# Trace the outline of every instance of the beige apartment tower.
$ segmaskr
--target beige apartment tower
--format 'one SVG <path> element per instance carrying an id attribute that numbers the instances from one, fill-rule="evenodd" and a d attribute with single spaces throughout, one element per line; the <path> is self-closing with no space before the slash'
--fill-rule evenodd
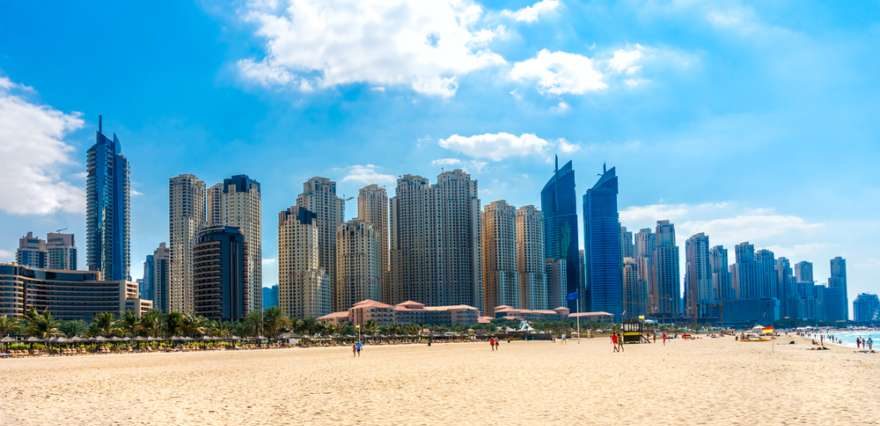
<path id="1" fill-rule="evenodd" d="M 331 312 L 331 298 L 329 276 L 319 265 L 319 231 L 316 214 L 304 208 L 294 206 L 279 213 L 278 243 L 279 307 L 288 317 L 297 319 L 316 318 Z"/>
<path id="2" fill-rule="evenodd" d="M 205 183 L 192 174 L 183 174 L 170 179 L 169 186 L 169 236 L 170 246 L 168 306 L 169 311 L 174 312 L 193 313 L 193 248 L 199 232 L 205 224 L 206 211 L 205 202 L 205 196 L 206 192 Z"/>
<path id="3" fill-rule="evenodd" d="M 312 177 L 303 184 L 303 191 L 297 198 L 296 205 L 312 212 L 316 215 L 318 230 L 319 264 L 328 274 L 331 285 L 331 303 L 335 304 L 334 276 L 336 271 L 336 228 L 344 222 L 344 200 L 336 195 L 336 185 L 335 181 L 322 177 Z M 333 311 L 340 310 L 334 306 Z"/>
<path id="4" fill-rule="evenodd" d="M 380 301 L 389 302 L 392 298 L 390 271 L 389 239 L 388 228 L 389 224 L 388 220 L 389 200 L 385 189 L 373 184 L 360 189 L 358 197 L 358 219 L 370 224 L 375 231 L 379 242 L 380 272 Z"/>
<path id="5" fill-rule="evenodd" d="M 503 200 L 499 200 L 486 205 L 482 214 L 482 261 L 483 275 L 482 279 L 484 287 L 483 294 L 484 298 L 483 307 L 486 314 L 492 315 L 496 306 L 505 305 L 518 308 L 524 307 L 521 302 L 518 280 L 516 256 L 516 209 Z"/>
<path id="6" fill-rule="evenodd" d="M 377 300 L 380 296 L 381 291 L 380 282 L 381 273 L 380 269 L 381 259 L 379 252 L 379 243 L 378 234 L 371 224 L 355 219 L 342 224 L 337 228 L 336 239 L 336 303 L 337 311 L 347 310 L 357 302 L 367 299 Z"/>
<path id="7" fill-rule="evenodd" d="M 544 244 L 544 232 L 543 213 L 531 204 L 517 209 L 516 214 L 516 261 L 519 287 L 520 291 L 520 306 L 529 309 L 551 309 L 559 306 L 550 306 L 548 296 L 548 285 L 545 273 Z"/>

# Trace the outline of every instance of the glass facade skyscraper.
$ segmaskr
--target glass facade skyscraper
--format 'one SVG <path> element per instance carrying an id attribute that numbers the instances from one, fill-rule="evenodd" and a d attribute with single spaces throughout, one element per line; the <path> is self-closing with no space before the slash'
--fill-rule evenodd
<path id="1" fill-rule="evenodd" d="M 557 159 L 554 173 L 541 192 L 541 209 L 544 215 L 544 233 L 545 255 L 548 260 L 565 259 L 565 270 L 566 293 L 577 293 L 583 305 L 583 310 L 587 310 L 585 301 L 586 293 L 580 283 L 580 270 L 578 229 L 575 182 L 575 176 L 571 161 L 567 162 L 560 170 Z M 567 306 L 574 313 L 577 309 L 576 300 L 567 300 Z"/>
<path id="2" fill-rule="evenodd" d="M 87 205 L 86 220 L 87 266 L 90 271 L 102 271 L 104 280 L 124 280 L 130 278 L 130 170 L 128 160 L 121 154 L 121 145 L 115 133 L 111 139 L 103 134 L 102 119 L 99 115 L 99 126 L 96 136 L 96 143 L 87 151 Z"/>
<path id="3" fill-rule="evenodd" d="M 603 168 L 603 174 L 595 185 L 587 191 L 583 198 L 585 242 L 585 276 L 591 304 L 591 310 L 612 313 L 618 321 L 623 314 L 623 298 L 621 236 L 617 199 L 618 189 L 618 181 L 614 167 L 609 170 Z"/>

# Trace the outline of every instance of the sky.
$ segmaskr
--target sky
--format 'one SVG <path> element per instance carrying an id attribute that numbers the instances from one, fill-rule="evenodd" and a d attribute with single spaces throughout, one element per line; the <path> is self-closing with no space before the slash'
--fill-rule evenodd
<path id="1" fill-rule="evenodd" d="M 452 0 L 263 0 L 230 2 L 0 2 L 0 261 L 12 260 L 19 238 L 30 230 L 40 235 L 63 228 L 76 234 L 82 268 L 85 262 L 85 152 L 94 141 L 98 115 L 103 113 L 105 133 L 116 133 L 132 168 L 132 276 L 141 277 L 143 258 L 168 238 L 168 178 L 192 172 L 210 185 L 234 174 L 246 174 L 262 183 L 264 286 L 276 283 L 277 213 L 293 204 L 307 177 L 324 176 L 337 180 L 339 194 L 356 198 L 358 188 L 371 182 L 385 186 L 393 196 L 396 176 L 409 173 L 434 179 L 443 169 L 463 168 L 478 180 L 482 204 L 503 198 L 516 206 L 539 203 L 539 192 L 553 171 L 553 156 L 574 162 L 579 200 L 605 164 L 618 168 L 622 224 L 636 230 L 667 218 L 675 224 L 683 261 L 685 240 L 696 232 L 707 232 L 711 243 L 731 247 L 744 240 L 796 261 L 812 261 L 817 281 L 826 281 L 831 257 L 842 256 L 848 260 L 849 294 L 880 291 L 880 171 L 880 2 L 742 1 L 596 1 L 554 0 L 498 1 Z M 348 201 L 346 218 L 356 216 L 356 201 Z"/>

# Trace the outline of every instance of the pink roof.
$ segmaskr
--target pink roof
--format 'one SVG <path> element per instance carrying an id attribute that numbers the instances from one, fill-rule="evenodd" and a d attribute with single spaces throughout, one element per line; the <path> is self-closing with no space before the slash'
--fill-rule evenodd
<path id="1" fill-rule="evenodd" d="M 570 314 L 569 317 L 577 318 L 578 317 L 609 317 L 614 316 L 610 313 L 602 311 L 597 311 L 599 312 L 583 312 Z"/>
<path id="2" fill-rule="evenodd" d="M 431 306 L 423 308 L 429 311 L 440 311 L 463 310 L 477 310 L 477 308 L 467 305 L 460 304 L 462 305 L 437 306 Z"/>
<path id="3" fill-rule="evenodd" d="M 327 314 L 318 318 L 318 320 L 327 320 L 344 319 L 348 319 L 349 315 L 348 311 L 341 311 L 339 312 L 333 312 L 329 314 Z"/>
<path id="4" fill-rule="evenodd" d="M 383 308 L 392 308 L 392 306 L 387 304 L 370 299 L 366 299 L 359 302 L 352 306 L 352 308 L 366 308 L 370 307 Z"/>

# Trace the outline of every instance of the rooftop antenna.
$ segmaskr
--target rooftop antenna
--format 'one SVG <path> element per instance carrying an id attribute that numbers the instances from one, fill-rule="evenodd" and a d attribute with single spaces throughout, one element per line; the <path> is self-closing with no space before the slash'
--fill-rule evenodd
<path id="1" fill-rule="evenodd" d="M 607 173 L 607 164 L 603 162 L 603 174 Z"/>
<path id="2" fill-rule="evenodd" d="M 558 172 L 558 155 L 554 155 L 555 161 L 555 172 Z"/>
<path id="3" fill-rule="evenodd" d="M 102 116 L 103 115 L 99 114 L 99 132 L 102 132 Z"/>

